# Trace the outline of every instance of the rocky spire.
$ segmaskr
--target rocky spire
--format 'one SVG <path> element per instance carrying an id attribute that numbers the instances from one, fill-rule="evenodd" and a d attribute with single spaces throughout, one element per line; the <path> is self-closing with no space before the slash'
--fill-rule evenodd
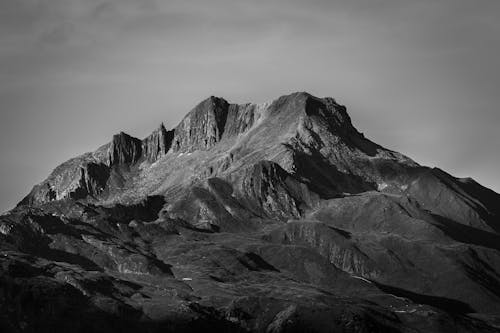
<path id="1" fill-rule="evenodd" d="M 142 141 L 123 132 L 119 132 L 121 133 L 114 135 L 110 146 L 108 152 L 108 163 L 110 166 L 120 164 L 135 163 L 141 158 L 142 154 Z"/>
<path id="2" fill-rule="evenodd" d="M 146 138 L 142 142 L 142 148 L 143 156 L 152 162 L 156 161 L 160 157 L 166 154 L 170 148 L 172 143 L 174 132 L 173 130 L 167 131 L 163 123 L 162 122 L 159 128 L 158 128 Z"/>
<path id="3" fill-rule="evenodd" d="M 223 134 L 229 107 L 229 103 L 222 98 L 211 96 L 199 104 L 186 116 L 175 130 L 173 146 L 173 151 L 178 151 L 182 150 L 189 151 L 200 149 L 209 149 L 219 142 Z"/>

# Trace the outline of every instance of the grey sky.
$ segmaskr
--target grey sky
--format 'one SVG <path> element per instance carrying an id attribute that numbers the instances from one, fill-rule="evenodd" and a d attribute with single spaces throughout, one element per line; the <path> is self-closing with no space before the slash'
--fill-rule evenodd
<path id="1" fill-rule="evenodd" d="M 497 171 L 500 163 L 500 112 L 497 101 L 500 91 L 500 0 L 464 0 L 266 1 L 206 0 L 200 1 L 119 0 L 0 0 L 0 155 L 0 211 L 10 208 L 37 183 L 44 179 L 56 165 L 75 155 L 95 149 L 121 130 L 143 138 L 162 121 L 172 128 L 190 108 L 209 95 L 222 96 L 232 102 L 263 102 L 293 91 L 306 91 L 319 96 L 332 96 L 345 105 L 359 130 L 378 143 L 406 154 L 423 164 L 440 167 L 457 176 L 470 176 L 499 192 L 500 182 Z"/>

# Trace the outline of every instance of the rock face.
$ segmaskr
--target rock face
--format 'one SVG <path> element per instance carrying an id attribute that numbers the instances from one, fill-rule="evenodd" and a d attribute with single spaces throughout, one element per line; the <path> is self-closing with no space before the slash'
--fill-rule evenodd
<path id="1" fill-rule="evenodd" d="M 142 142 L 138 139 L 133 137 L 123 132 L 118 133 L 120 134 L 114 135 L 108 152 L 108 157 L 109 165 L 132 164 L 138 161 L 142 156 Z"/>
<path id="2" fill-rule="evenodd" d="M 167 130 L 163 124 L 142 140 L 120 132 L 106 145 L 61 164 L 11 211 L 0 218 L 0 328 L 1 332 L 42 331 L 122 332 L 143 330 L 148 332 L 212 330 L 234 332 L 413 332 L 497 332 L 500 326 L 500 195 L 469 179 L 458 179 L 443 171 L 422 166 L 403 155 L 384 148 L 366 138 L 353 125 L 345 107 L 332 98 L 319 98 L 300 91 L 263 104 L 234 104 L 213 96 L 196 105 L 175 128 Z"/>
<path id="3" fill-rule="evenodd" d="M 97 196 L 103 192 L 105 188 L 110 175 L 109 169 L 106 165 L 102 164 L 89 163 L 84 167 L 80 168 L 81 174 L 78 186 L 70 195 L 72 198 L 77 199 L 84 198 L 88 196 Z"/>
<path id="4" fill-rule="evenodd" d="M 142 150 L 145 158 L 152 162 L 155 161 L 168 152 L 171 146 L 173 138 L 174 131 L 167 131 L 162 123 L 158 129 L 154 131 L 151 135 L 144 139 L 142 143 Z"/>
<path id="5" fill-rule="evenodd" d="M 229 103 L 223 99 L 212 96 L 199 104 L 184 118 L 175 130 L 173 148 L 174 151 L 188 151 L 209 149 L 219 142 L 224 132 L 224 128 L 227 118 Z"/>
<path id="6" fill-rule="evenodd" d="M 315 202 L 316 196 L 310 192 L 307 186 L 296 179 L 290 174 L 283 169 L 276 163 L 268 161 L 262 161 L 255 164 L 243 172 L 239 181 L 235 184 L 242 196 L 242 202 L 246 203 L 249 210 L 256 211 L 258 215 L 284 220 L 294 217 L 300 217 L 304 205 L 312 206 Z"/>

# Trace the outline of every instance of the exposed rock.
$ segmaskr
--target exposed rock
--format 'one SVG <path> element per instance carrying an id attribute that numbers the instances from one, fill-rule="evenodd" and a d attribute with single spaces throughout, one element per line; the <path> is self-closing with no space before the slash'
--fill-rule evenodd
<path id="1" fill-rule="evenodd" d="M 166 154 L 169 150 L 171 146 L 173 138 L 174 131 L 167 131 L 162 123 L 160 127 L 156 130 L 153 133 L 143 140 L 142 149 L 145 158 L 152 162 L 156 161 L 157 159 Z"/>
<path id="2" fill-rule="evenodd" d="M 225 124 L 224 135 L 226 137 L 230 137 L 238 135 L 243 133 L 250 129 L 262 116 L 262 110 L 265 109 L 266 105 L 249 104 L 239 105 L 234 104 L 230 104 L 228 110 L 227 119 Z"/>
<path id="3" fill-rule="evenodd" d="M 21 205 L 28 205 L 42 203 L 70 198 L 75 199 L 85 198 L 89 196 L 93 197 L 97 196 L 106 190 L 107 182 L 110 176 L 110 170 L 108 166 L 102 163 L 96 163 L 88 162 L 78 165 L 74 165 L 67 169 L 61 174 L 54 174 L 41 184 L 34 187 L 32 191 L 18 204 Z"/>
<path id="4" fill-rule="evenodd" d="M 221 138 L 223 134 L 228 112 L 229 104 L 224 99 L 211 96 L 211 97 L 197 105 L 181 122 L 176 128 L 173 141 L 173 151 L 191 151 L 201 149 L 207 149 L 213 147 Z"/>
<path id="5" fill-rule="evenodd" d="M 121 133 L 114 135 L 110 146 L 108 152 L 108 162 L 110 166 L 114 165 L 123 164 L 128 164 L 137 162 L 142 156 L 142 142 L 138 139 L 131 136 L 123 132 L 119 132 Z"/>
<path id="6" fill-rule="evenodd" d="M 74 191 L 70 193 L 70 197 L 76 199 L 84 198 L 88 196 L 96 196 L 104 191 L 108 180 L 110 175 L 109 167 L 104 164 L 98 164 L 90 163 L 81 168 L 81 175 L 78 188 L 77 186 Z"/>
<path id="7" fill-rule="evenodd" d="M 318 199 L 316 195 L 310 192 L 305 184 L 301 183 L 283 169 L 276 163 L 269 161 L 262 161 L 244 170 L 238 177 L 242 177 L 237 181 L 239 193 L 242 197 L 243 202 L 247 204 L 250 210 L 259 212 L 263 218 L 264 216 L 281 219 L 287 219 L 291 217 L 300 217 L 302 212 L 306 207 L 310 207 Z"/>

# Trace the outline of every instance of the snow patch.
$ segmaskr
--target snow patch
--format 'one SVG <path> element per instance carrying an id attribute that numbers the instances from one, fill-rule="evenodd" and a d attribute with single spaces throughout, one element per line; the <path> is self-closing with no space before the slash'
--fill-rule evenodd
<path id="1" fill-rule="evenodd" d="M 354 278 L 359 279 L 370 284 L 372 284 L 372 282 L 365 278 L 358 276 L 353 276 L 355 275 L 351 276 Z"/>
<path id="2" fill-rule="evenodd" d="M 380 191 L 388 187 L 388 184 L 384 182 L 380 183 L 378 185 L 378 190 Z"/>

